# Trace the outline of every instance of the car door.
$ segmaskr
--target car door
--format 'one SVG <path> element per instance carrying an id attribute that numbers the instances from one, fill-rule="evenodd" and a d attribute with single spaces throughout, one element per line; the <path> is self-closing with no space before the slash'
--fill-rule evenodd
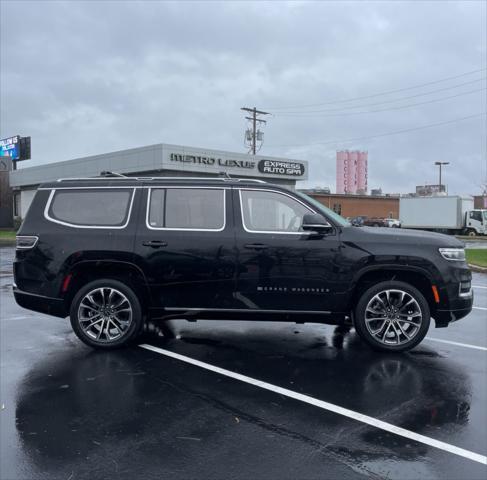
<path id="1" fill-rule="evenodd" d="M 334 295 L 339 274 L 340 242 L 338 229 L 334 228 L 330 234 L 324 235 L 302 231 L 303 216 L 308 213 L 319 213 L 291 193 L 286 191 L 257 188 L 235 188 L 234 199 L 236 225 L 237 267 L 237 277 L 236 298 L 240 304 L 239 308 L 287 311 L 332 311 L 335 307 Z"/>
<path id="2" fill-rule="evenodd" d="M 144 211 L 139 222 L 135 250 L 139 266 L 145 273 L 149 286 L 153 303 L 156 308 L 183 309 L 197 309 L 228 308 L 232 306 L 235 277 L 235 258 L 231 189 L 223 187 L 209 187 L 166 186 L 146 188 Z"/>

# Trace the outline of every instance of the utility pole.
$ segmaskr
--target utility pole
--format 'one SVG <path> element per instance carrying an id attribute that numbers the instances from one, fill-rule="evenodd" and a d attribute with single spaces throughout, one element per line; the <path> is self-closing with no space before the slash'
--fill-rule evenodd
<path id="1" fill-rule="evenodd" d="M 257 130 L 257 123 L 262 124 L 266 124 L 266 121 L 258 118 L 259 115 L 269 115 L 270 113 L 262 111 L 256 109 L 256 107 L 250 108 L 246 107 L 242 107 L 241 110 L 251 113 L 252 117 L 244 117 L 252 122 L 252 129 L 250 133 L 250 150 L 254 156 L 256 154 L 257 148 L 256 149 L 258 137 L 263 135 L 263 133 Z"/>
<path id="2" fill-rule="evenodd" d="M 449 165 L 449 162 L 435 162 L 435 165 L 439 166 L 439 186 L 441 192 L 442 180 L 442 166 L 445 165 Z"/>

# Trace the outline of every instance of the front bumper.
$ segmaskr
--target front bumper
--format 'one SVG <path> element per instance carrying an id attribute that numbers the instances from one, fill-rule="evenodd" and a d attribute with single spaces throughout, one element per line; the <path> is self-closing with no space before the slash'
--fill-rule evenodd
<path id="1" fill-rule="evenodd" d="M 467 316 L 472 310 L 474 297 L 472 289 L 469 295 L 456 296 L 451 302 L 452 309 L 437 309 L 434 316 L 435 322 L 437 328 L 447 327 L 449 323 L 459 320 Z"/>
<path id="2" fill-rule="evenodd" d="M 56 298 L 48 297 L 23 291 L 14 286 L 13 292 L 17 304 L 24 308 L 38 312 L 58 317 L 65 318 L 68 314 L 64 300 L 60 298 Z"/>

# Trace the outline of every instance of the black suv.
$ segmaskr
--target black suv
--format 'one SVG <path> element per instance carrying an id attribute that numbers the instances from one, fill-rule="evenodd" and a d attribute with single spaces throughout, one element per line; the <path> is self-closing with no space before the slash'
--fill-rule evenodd
<path id="1" fill-rule="evenodd" d="M 66 179 L 40 186 L 18 234 L 17 241 L 14 294 L 19 306 L 60 317 L 70 316 L 72 327 L 81 340 L 92 347 L 107 348 L 119 347 L 135 340 L 148 319 L 182 319 L 269 320 L 351 325 L 368 344 L 380 350 L 399 351 L 414 347 L 425 337 L 432 316 L 438 328 L 468 315 L 472 307 L 471 273 L 468 268 L 462 243 L 450 236 L 417 231 L 353 227 L 341 217 L 306 195 L 259 181 L 217 178 L 98 178 Z"/>

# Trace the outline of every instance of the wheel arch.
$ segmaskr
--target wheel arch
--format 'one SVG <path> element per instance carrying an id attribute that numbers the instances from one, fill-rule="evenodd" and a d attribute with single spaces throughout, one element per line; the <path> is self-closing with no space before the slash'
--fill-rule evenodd
<path id="1" fill-rule="evenodd" d="M 77 291 L 89 282 L 102 278 L 108 278 L 120 281 L 127 284 L 137 295 L 145 312 L 152 302 L 146 278 L 142 270 L 134 264 L 129 262 L 116 260 L 85 260 L 79 262 L 67 269 L 63 277 L 60 287 L 60 295 L 64 300 L 65 306 L 68 312 L 73 299 Z"/>
<path id="2" fill-rule="evenodd" d="M 433 317 L 438 305 L 433 289 L 436 284 L 433 275 L 427 270 L 417 267 L 411 267 L 403 266 L 404 267 L 392 266 L 379 266 L 364 269 L 358 273 L 354 280 L 352 289 L 351 300 L 351 306 L 355 305 L 363 292 L 373 285 L 383 281 L 401 281 L 410 284 L 419 290 L 427 300 L 431 314 Z"/>

